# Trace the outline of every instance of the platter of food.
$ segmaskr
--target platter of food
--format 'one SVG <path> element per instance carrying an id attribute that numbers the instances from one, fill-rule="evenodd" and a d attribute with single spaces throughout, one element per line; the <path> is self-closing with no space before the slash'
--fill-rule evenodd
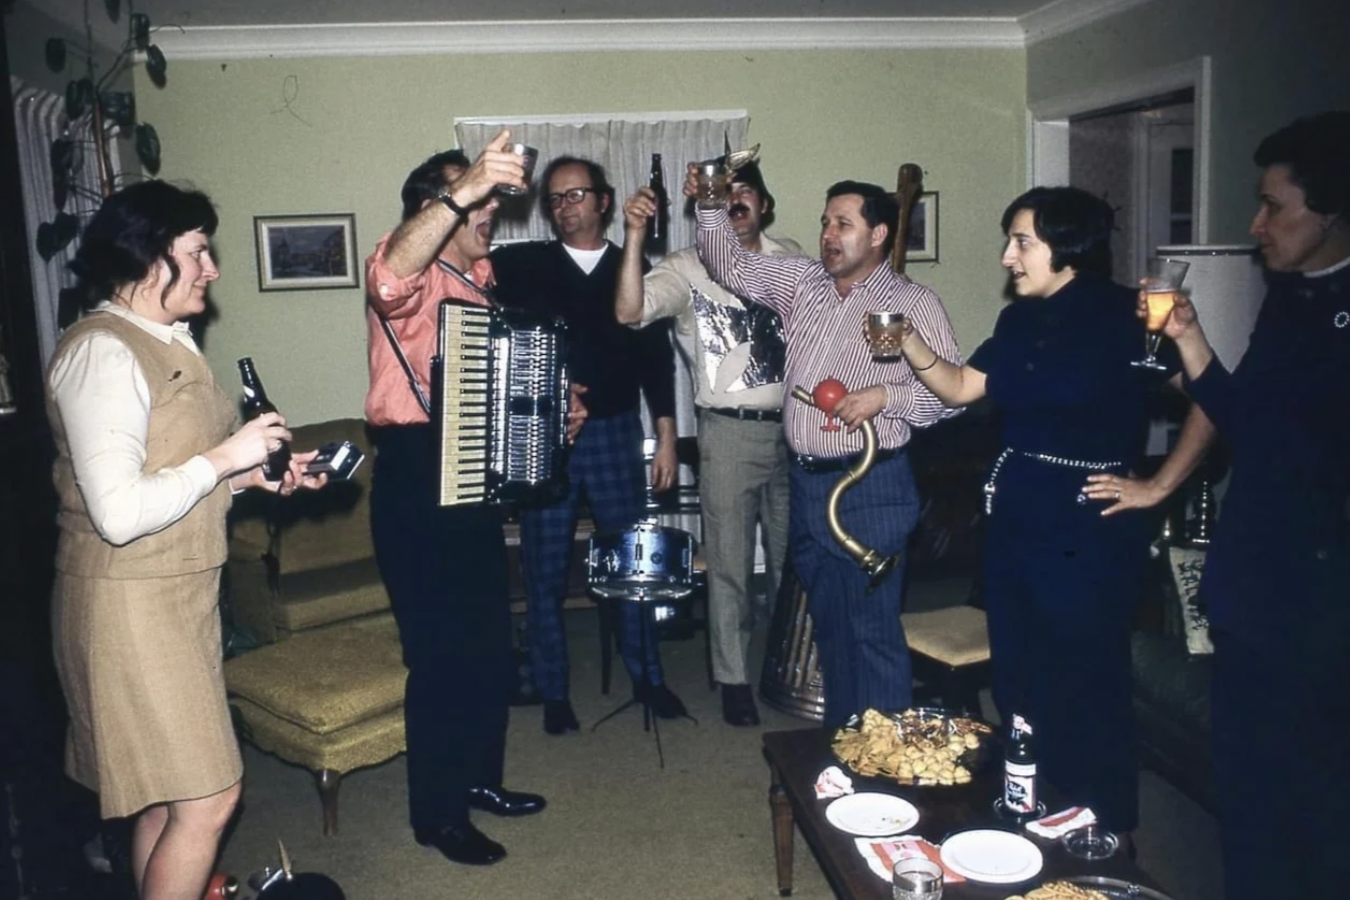
<path id="1" fill-rule="evenodd" d="M 938 786 L 966 784 L 991 756 L 992 728 L 972 718 L 933 708 L 912 708 L 896 714 L 886 714 L 870 709 L 837 731 L 832 739 L 832 749 L 836 759 L 858 776 L 886 778 L 903 785 Z"/>
<path id="2" fill-rule="evenodd" d="M 1006 900 L 1172 900 L 1166 895 L 1153 889 L 1118 879 L 1099 876 L 1077 876 L 1048 883 L 1020 895 L 1009 896 Z"/>

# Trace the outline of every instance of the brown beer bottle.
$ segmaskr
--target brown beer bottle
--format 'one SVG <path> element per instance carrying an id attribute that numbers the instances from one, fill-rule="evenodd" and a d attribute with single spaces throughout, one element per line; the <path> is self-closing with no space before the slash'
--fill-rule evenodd
<path id="1" fill-rule="evenodd" d="M 244 395 L 244 408 L 247 418 L 251 420 L 264 413 L 277 411 L 275 406 L 268 398 L 251 357 L 242 357 L 238 361 Z M 288 443 L 282 442 L 281 447 L 269 454 L 263 466 L 263 475 L 267 481 L 280 481 L 288 469 L 291 457 L 291 451 Z"/>
<path id="2" fill-rule="evenodd" d="M 648 248 L 661 253 L 666 242 L 668 229 L 668 194 L 665 186 L 661 153 L 653 153 L 651 157 L 651 166 L 648 185 L 655 195 L 656 211 L 650 220 L 648 234 Z"/>

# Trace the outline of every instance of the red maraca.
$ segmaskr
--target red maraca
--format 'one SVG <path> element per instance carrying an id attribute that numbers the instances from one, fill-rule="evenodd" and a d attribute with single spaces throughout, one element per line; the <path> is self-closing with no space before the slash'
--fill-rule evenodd
<path id="1" fill-rule="evenodd" d="M 835 378 L 828 378 L 820 382 L 815 388 L 812 394 L 812 400 L 815 406 L 826 414 L 826 423 L 821 427 L 821 431 L 838 431 L 841 427 L 831 413 L 841 400 L 848 394 L 848 390 L 844 384 Z"/>

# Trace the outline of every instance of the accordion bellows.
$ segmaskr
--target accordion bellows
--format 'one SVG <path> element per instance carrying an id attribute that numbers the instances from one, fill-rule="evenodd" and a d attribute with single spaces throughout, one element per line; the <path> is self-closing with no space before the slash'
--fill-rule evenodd
<path id="1" fill-rule="evenodd" d="M 439 502 L 442 507 L 477 503 L 536 502 L 566 489 L 567 416 L 569 403 L 566 326 L 560 319 L 546 319 L 516 311 L 445 299 L 439 309 L 437 355 L 433 362 L 433 419 L 438 425 L 440 455 Z"/>

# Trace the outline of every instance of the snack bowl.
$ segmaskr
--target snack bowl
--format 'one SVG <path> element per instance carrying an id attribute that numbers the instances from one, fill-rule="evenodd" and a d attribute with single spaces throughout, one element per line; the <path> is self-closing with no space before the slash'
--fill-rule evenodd
<path id="1" fill-rule="evenodd" d="M 969 716 L 933 707 L 915 707 L 894 714 L 868 710 L 861 717 L 855 716 L 833 736 L 832 747 L 835 758 L 852 773 L 859 776 L 880 778 L 897 784 L 928 787 L 966 784 L 992 757 L 993 732 L 989 726 Z"/>

